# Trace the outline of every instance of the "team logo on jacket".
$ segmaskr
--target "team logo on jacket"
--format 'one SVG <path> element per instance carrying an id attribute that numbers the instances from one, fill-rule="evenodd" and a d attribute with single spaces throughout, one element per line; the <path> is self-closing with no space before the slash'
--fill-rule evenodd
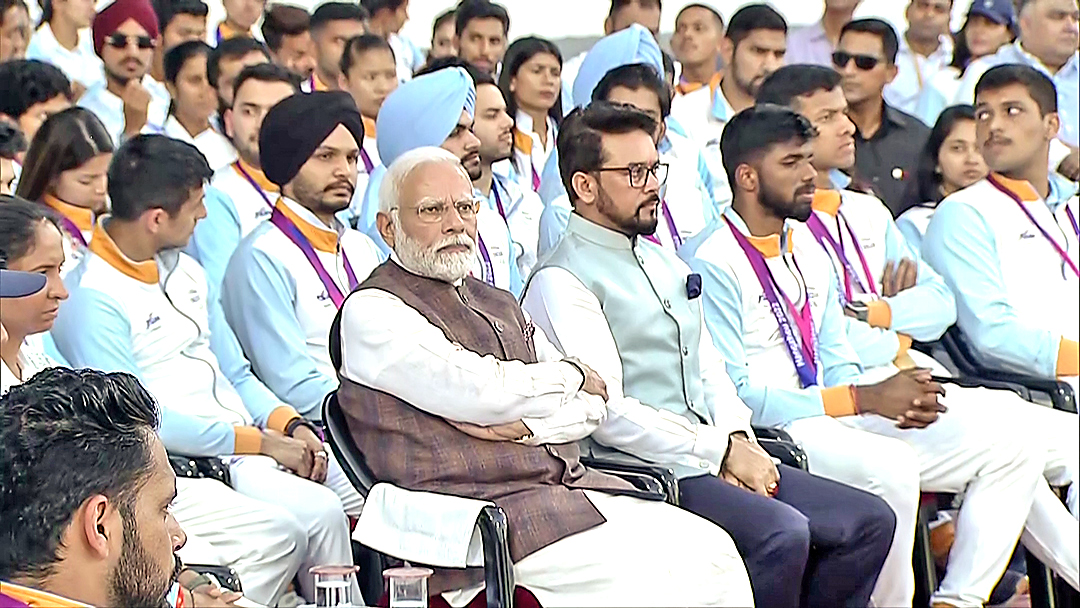
<path id="1" fill-rule="evenodd" d="M 331 299 L 329 295 L 326 291 L 322 291 L 317 297 L 317 301 L 325 303 L 327 302 Z"/>
<path id="2" fill-rule="evenodd" d="M 149 330 L 153 326 L 157 324 L 160 320 L 159 316 L 152 312 L 151 312 L 146 321 L 146 329 Z"/>
<path id="3" fill-rule="evenodd" d="M 1026 230 L 1020 234 L 1019 239 L 1022 240 L 1030 239 L 1035 238 L 1035 234 L 1029 230 Z"/>

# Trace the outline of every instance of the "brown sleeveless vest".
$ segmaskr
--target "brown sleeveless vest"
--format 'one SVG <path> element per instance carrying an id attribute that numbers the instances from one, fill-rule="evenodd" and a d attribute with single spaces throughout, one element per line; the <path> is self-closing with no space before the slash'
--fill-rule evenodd
<path id="1" fill-rule="evenodd" d="M 579 461 L 580 451 L 576 444 L 533 447 L 506 441 L 485 441 L 467 435 L 442 419 L 416 408 L 390 394 L 365 387 L 342 377 L 338 397 L 352 436 L 376 478 L 405 489 L 434 492 L 492 501 L 506 511 L 509 521 L 510 554 L 515 562 L 558 540 L 601 524 L 605 521 L 581 489 L 594 489 L 635 494 L 632 485 L 617 478 L 586 469 Z M 509 361 L 537 362 L 531 332 L 513 295 L 469 277 L 458 288 L 446 282 L 414 275 L 390 260 L 377 268 L 357 289 L 379 289 L 395 295 L 443 331 L 448 339 L 471 351 Z M 342 343 L 332 335 L 332 348 Z M 416 369 L 417 376 L 427 371 Z"/>

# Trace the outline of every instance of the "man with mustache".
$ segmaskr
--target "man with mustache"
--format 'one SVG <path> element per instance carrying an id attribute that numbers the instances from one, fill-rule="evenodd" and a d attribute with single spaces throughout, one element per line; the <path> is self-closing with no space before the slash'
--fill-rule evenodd
<path id="1" fill-rule="evenodd" d="M 693 85 L 679 86 L 671 107 L 672 115 L 700 146 L 711 147 L 713 155 L 724 126 L 731 116 L 754 103 L 754 95 L 764 79 L 783 64 L 786 50 L 787 23 L 782 15 L 770 6 L 762 4 L 752 4 L 740 8 L 731 18 L 721 44 L 721 54 L 725 69 L 713 75 L 710 81 Z"/>
<path id="2" fill-rule="evenodd" d="M 934 607 L 982 605 L 1006 567 L 1021 532 L 1026 546 L 1071 581 L 1076 581 L 1078 525 L 1041 476 L 1067 480 L 1078 456 L 1066 439 L 1051 447 L 1035 443 L 1038 432 L 1027 409 L 1040 409 L 1008 392 L 966 388 L 932 380 L 933 361 L 908 352 L 911 337 L 926 340 L 937 338 L 955 318 L 952 297 L 940 279 L 906 245 L 882 201 L 868 195 L 834 189 L 829 172 L 854 163 L 854 127 L 846 116 L 840 75 L 825 66 L 795 65 L 778 69 L 761 87 L 758 106 L 736 116 L 721 140 L 724 160 L 737 200 L 723 218 L 690 241 L 680 254 L 703 277 L 705 320 L 740 395 L 763 424 L 782 425 L 803 447 L 816 474 L 881 495 L 897 515 L 896 533 L 873 596 L 875 606 L 911 605 L 914 588 L 911 557 L 920 491 L 964 492 L 947 572 L 931 599 Z M 765 127 L 792 115 L 796 111 L 815 135 L 796 147 L 767 139 Z M 1065 429 L 1046 444 L 1068 436 Z"/>
<path id="3" fill-rule="evenodd" d="M 446 63 L 438 61 L 427 67 L 412 80 L 402 84 L 384 101 L 376 121 L 378 151 L 383 164 L 372 172 L 365 195 L 359 205 L 355 196 L 350 211 L 354 216 L 357 229 L 367 234 L 388 255 L 390 248 L 378 230 L 376 223 L 382 179 L 388 165 L 403 154 L 418 147 L 438 146 L 449 151 L 459 158 L 470 179 L 479 179 L 482 173 L 479 141 L 473 132 L 476 97 L 476 88 L 468 71 L 460 67 L 443 67 Z M 478 234 L 472 275 L 493 286 L 519 294 L 522 281 L 509 228 L 500 214 L 485 205 L 477 215 Z M 452 58 L 443 61 L 455 62 Z"/>
<path id="4" fill-rule="evenodd" d="M 243 69 L 237 78 L 233 102 L 221 115 L 224 132 L 236 150 L 239 158 L 234 164 L 216 171 L 210 182 L 204 202 L 208 216 L 197 224 L 187 251 L 202 265 L 211 284 L 220 285 L 230 258 L 241 240 L 271 215 L 274 203 L 280 191 L 277 185 L 269 181 L 263 172 L 259 156 L 259 133 L 265 117 L 271 108 L 283 99 L 300 92 L 299 77 L 278 64 L 262 63 Z M 227 44 L 247 38 L 234 38 L 222 43 Z"/>
<path id="5" fill-rule="evenodd" d="M 0 400 L 0 509 L 0 534 L 5 540 L 0 556 L 0 605 L 24 608 L 29 606 L 142 608 L 167 606 L 166 601 L 181 569 L 176 553 L 186 543 L 186 535 L 169 510 L 176 496 L 176 478 L 158 434 L 159 410 L 152 397 L 131 374 L 52 368 L 11 389 Z"/>
<path id="6" fill-rule="evenodd" d="M 93 111 L 103 123 L 116 145 L 142 132 L 145 126 L 160 133 L 167 116 L 168 99 L 154 96 L 149 89 L 152 79 L 147 78 L 156 48 L 160 42 L 158 19 L 149 0 L 117 0 L 96 14 L 92 27 L 94 48 L 104 64 L 105 81 L 92 86 L 78 101 L 78 105 Z"/>
<path id="7" fill-rule="evenodd" d="M 339 397 L 351 436 L 377 478 L 402 488 L 492 501 L 506 512 L 515 580 L 545 606 L 746 606 L 752 603 L 744 568 L 724 530 L 670 505 L 636 498 L 624 481 L 582 467 L 577 441 L 592 432 L 607 414 L 605 385 L 596 373 L 579 361 L 566 359 L 538 332 L 510 294 L 469 275 L 477 245 L 477 214 L 485 205 L 475 197 L 469 177 L 453 154 L 430 146 L 401 154 L 390 167 L 382 183 L 377 225 L 395 255 L 380 267 L 346 301 L 333 328 L 332 355 L 341 378 Z M 384 503 L 368 502 L 357 538 L 393 538 L 408 555 L 430 555 L 447 569 L 476 564 L 467 558 L 469 541 L 457 527 L 430 533 L 441 512 L 429 509 L 422 498 L 409 500 L 407 526 L 416 526 L 417 534 L 395 535 L 377 523 Z M 479 591 L 482 572 L 472 570 L 438 570 L 428 589 L 456 606 L 465 605 Z M 663 555 L 663 564 L 646 557 Z"/>
<path id="8" fill-rule="evenodd" d="M 892 538 L 894 517 L 883 501 L 868 494 L 782 465 L 779 469 L 757 443 L 749 422 L 750 410 L 739 399 L 702 320 L 700 279 L 669 249 L 649 240 L 662 220 L 660 192 L 669 168 L 655 149 L 655 120 L 632 106 L 598 101 L 569 115 L 561 128 L 558 144 L 564 180 L 574 208 L 562 240 L 531 277 L 521 305 L 561 350 L 593 367 L 605 381 L 609 393 L 608 418 L 591 436 L 594 451 L 633 457 L 673 468 L 679 477 L 681 506 L 723 527 L 733 538 L 746 562 L 758 607 L 798 606 L 805 592 L 807 606 L 866 605 Z M 804 591 L 802 580 L 814 581 Z M 835 509 L 844 504 L 842 517 Z"/>
<path id="9" fill-rule="evenodd" d="M 243 239 L 229 262 L 223 282 L 222 301 L 226 317 L 258 375 L 277 396 L 309 418 L 319 419 L 321 400 L 339 384 L 327 350 L 330 327 L 345 296 L 356 288 L 384 258 L 370 238 L 342 223 L 334 214 L 347 208 L 353 194 L 364 131 L 361 116 L 348 92 L 337 91 L 296 94 L 281 101 L 268 112 L 259 133 L 259 155 L 266 178 L 280 189 L 274 196 L 272 215 Z"/>

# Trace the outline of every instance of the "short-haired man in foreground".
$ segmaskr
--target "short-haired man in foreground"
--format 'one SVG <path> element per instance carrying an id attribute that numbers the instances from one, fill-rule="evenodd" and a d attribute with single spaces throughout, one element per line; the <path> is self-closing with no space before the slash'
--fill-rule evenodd
<path id="1" fill-rule="evenodd" d="M 589 435 L 607 415 L 605 383 L 586 365 L 564 358 L 531 323 L 510 294 L 469 276 L 476 250 L 476 215 L 483 202 L 475 198 L 469 177 L 453 153 L 425 146 L 400 155 L 388 169 L 380 190 L 379 231 L 394 252 L 342 305 L 331 342 L 341 378 L 340 400 L 351 435 L 377 478 L 402 488 L 493 501 L 508 514 L 510 547 L 517 584 L 531 591 L 544 606 L 624 605 L 647 606 L 749 606 L 753 602 L 746 571 L 729 536 L 719 527 L 669 505 L 616 494 L 633 493 L 624 481 L 582 467 L 576 441 Z M 458 571 L 454 583 L 440 570 L 429 589 L 434 593 L 462 588 L 462 578 L 476 571 Z M 463 605 L 480 589 L 477 585 L 445 596 L 454 605 Z M 443 556 L 459 549 L 462 559 L 468 552 L 468 537 L 461 547 L 438 547 Z M 416 527 L 431 526 L 423 517 L 414 517 Z M 423 544 L 420 534 L 401 544 Z"/>
<path id="2" fill-rule="evenodd" d="M 132 608 L 163 606 L 181 568 L 176 552 L 185 544 L 186 536 L 168 509 L 176 495 L 175 477 L 162 443 L 156 432 L 160 415 L 155 401 L 131 374 L 52 368 L 11 389 L 0 401 L 0 571 L 0 605 L 6 608 L 100 606 Z"/>

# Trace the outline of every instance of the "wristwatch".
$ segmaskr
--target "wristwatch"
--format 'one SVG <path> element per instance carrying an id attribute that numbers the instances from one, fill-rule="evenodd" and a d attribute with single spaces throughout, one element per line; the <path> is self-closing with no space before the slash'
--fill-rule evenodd
<path id="1" fill-rule="evenodd" d="M 869 307 L 865 302 L 851 301 L 845 305 L 845 310 L 861 322 L 868 322 L 869 312 Z"/>

